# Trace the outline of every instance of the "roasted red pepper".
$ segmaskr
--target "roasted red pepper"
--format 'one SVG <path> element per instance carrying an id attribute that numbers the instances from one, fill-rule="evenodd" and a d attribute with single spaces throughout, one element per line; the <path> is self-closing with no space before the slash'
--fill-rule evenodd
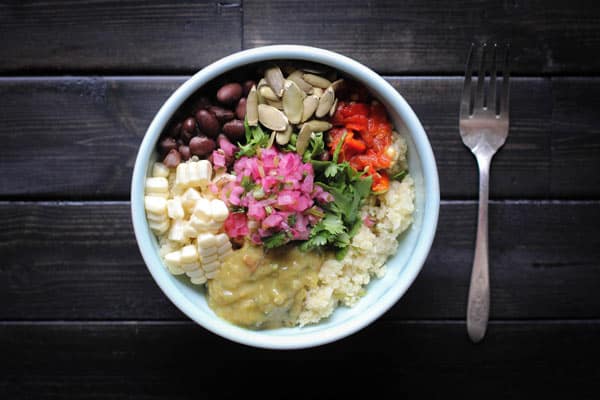
<path id="1" fill-rule="evenodd" d="M 373 177 L 372 191 L 383 192 L 389 188 L 389 177 L 383 170 L 391 166 L 391 159 L 386 151 L 392 143 L 392 125 L 387 116 L 385 108 L 382 104 L 374 102 L 370 105 L 363 103 L 341 101 L 332 120 L 334 128 L 330 130 L 328 146 L 332 155 L 345 131 L 347 131 L 346 137 L 340 151 L 339 161 L 348 161 L 353 168 L 358 171 L 365 171 Z"/>

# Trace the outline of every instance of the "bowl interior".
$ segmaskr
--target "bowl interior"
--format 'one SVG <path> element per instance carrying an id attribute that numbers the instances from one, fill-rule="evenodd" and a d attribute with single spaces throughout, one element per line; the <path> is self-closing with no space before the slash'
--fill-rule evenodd
<path id="1" fill-rule="evenodd" d="M 300 46 L 271 46 L 267 48 L 245 51 L 226 58 L 204 69 L 181 86 L 169 99 L 161 109 L 147 131 L 137 157 L 132 184 L 132 208 L 134 228 L 141 252 L 152 275 L 165 294 L 189 317 L 209 330 L 238 343 L 267 348 L 301 348 L 324 344 L 351 334 L 370 323 L 390 308 L 404 293 L 416 277 L 422 266 L 431 245 L 437 222 L 439 195 L 437 172 L 429 143 L 421 125 L 409 106 L 394 89 L 375 73 L 360 64 L 337 54 Z M 414 221 L 410 228 L 401 236 L 398 251 L 388 262 L 385 276 L 371 281 L 367 288 L 366 295 L 352 308 L 340 306 L 331 317 L 315 325 L 301 327 L 254 331 L 236 326 L 216 316 L 207 303 L 204 288 L 193 285 L 186 279 L 172 276 L 163 265 L 158 254 L 158 244 L 146 221 L 143 206 L 143 193 L 144 181 L 155 158 L 154 146 L 161 132 L 179 107 L 198 90 L 208 85 L 224 73 L 231 73 L 242 68 L 246 69 L 249 64 L 269 60 L 310 60 L 336 69 L 365 85 L 386 107 L 396 129 L 407 140 L 409 171 L 415 182 L 415 204 Z"/>

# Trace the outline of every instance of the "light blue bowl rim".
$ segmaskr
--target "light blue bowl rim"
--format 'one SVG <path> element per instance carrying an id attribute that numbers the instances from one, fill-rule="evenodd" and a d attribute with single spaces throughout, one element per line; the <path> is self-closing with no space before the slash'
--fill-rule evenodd
<path id="1" fill-rule="evenodd" d="M 435 159 L 425 131 L 413 110 L 399 93 L 377 73 L 357 61 L 334 52 L 309 46 L 291 45 L 275 45 L 255 48 L 234 53 L 217 61 L 202 69 L 181 85 L 162 106 L 150 124 L 139 148 L 133 171 L 131 190 L 131 209 L 134 232 L 143 258 L 151 275 L 165 295 L 187 316 L 208 330 L 232 341 L 251 346 L 272 349 L 297 349 L 323 345 L 353 334 L 376 320 L 398 301 L 417 277 L 429 253 L 437 227 L 440 199 L 438 174 Z M 384 293 L 369 309 L 369 313 L 363 313 L 326 329 L 294 335 L 273 336 L 235 326 L 217 317 L 206 318 L 189 299 L 178 290 L 168 272 L 163 266 L 155 248 L 145 219 L 144 202 L 144 183 L 151 155 L 159 135 L 181 104 L 206 83 L 230 70 L 252 63 L 277 59 L 291 59 L 304 60 L 328 65 L 367 83 L 377 95 L 397 110 L 411 135 L 420 158 L 423 171 L 425 202 L 423 209 L 423 220 L 415 248 L 402 273 L 401 279 Z"/>

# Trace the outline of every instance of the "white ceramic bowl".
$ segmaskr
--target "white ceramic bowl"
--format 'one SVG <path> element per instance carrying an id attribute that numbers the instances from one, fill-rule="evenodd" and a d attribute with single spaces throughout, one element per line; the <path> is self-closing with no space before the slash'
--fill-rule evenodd
<path id="1" fill-rule="evenodd" d="M 437 224 L 439 208 L 439 185 L 436 165 L 429 141 L 419 120 L 411 108 L 399 93 L 375 72 L 354 60 L 333 52 L 311 47 L 291 45 L 277 45 L 242 51 L 223 58 L 201 70 L 180 86 L 163 105 L 152 121 L 140 146 L 133 173 L 131 192 L 131 203 L 134 231 L 143 258 L 154 279 L 165 294 L 187 316 L 208 330 L 233 341 L 251 346 L 275 349 L 307 348 L 331 342 L 347 336 L 363 328 L 378 318 L 399 300 L 420 272 L 432 244 Z M 409 172 L 415 180 L 416 206 L 413 225 L 402 237 L 398 251 L 388 262 L 387 272 L 383 278 L 373 280 L 369 285 L 365 295 L 353 308 L 339 307 L 330 318 L 318 324 L 299 328 L 285 328 L 257 331 L 238 327 L 215 315 L 208 306 L 204 291 L 170 274 L 159 258 L 157 241 L 150 230 L 145 217 L 144 202 L 144 182 L 154 157 L 155 145 L 161 133 L 175 112 L 188 98 L 209 81 L 229 71 L 249 64 L 270 60 L 300 60 L 320 63 L 334 68 L 364 84 L 385 105 L 396 128 L 408 141 Z"/>

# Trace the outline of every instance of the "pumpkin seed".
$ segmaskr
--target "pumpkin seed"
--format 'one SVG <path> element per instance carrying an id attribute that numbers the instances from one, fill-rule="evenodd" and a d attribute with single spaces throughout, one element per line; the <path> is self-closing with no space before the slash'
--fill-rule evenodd
<path id="1" fill-rule="evenodd" d="M 330 130 L 333 126 L 332 124 L 326 121 L 318 120 L 311 120 L 303 124 L 303 128 L 306 124 L 310 128 L 312 132 L 324 132 Z"/>
<path id="2" fill-rule="evenodd" d="M 284 90 L 282 102 L 284 111 L 290 123 L 296 124 L 300 122 L 303 114 L 303 97 L 304 93 L 296 83 L 290 80 L 286 80 L 284 86 Z"/>
<path id="3" fill-rule="evenodd" d="M 319 98 L 323 95 L 324 91 L 323 89 L 316 87 L 314 87 L 313 90 L 312 94 Z"/>
<path id="4" fill-rule="evenodd" d="M 285 115 L 281 111 L 274 107 L 269 105 L 263 104 L 258 104 L 258 118 L 259 122 L 269 129 L 277 131 L 284 131 L 288 125 L 288 121 Z"/>
<path id="5" fill-rule="evenodd" d="M 344 84 L 344 80 L 342 79 L 338 79 L 340 80 L 333 81 L 330 86 L 331 86 L 334 91 L 338 91 L 343 84 Z"/>
<path id="6" fill-rule="evenodd" d="M 263 77 L 262 79 L 260 79 L 256 87 L 257 89 L 257 97 L 258 101 L 257 104 L 262 104 L 266 103 L 266 101 L 260 93 L 261 86 L 262 87 L 266 85 L 266 81 Z"/>
<path id="7" fill-rule="evenodd" d="M 258 123 L 258 95 L 255 84 L 253 85 L 247 97 L 246 106 L 246 118 L 249 126 L 256 126 Z"/>
<path id="8" fill-rule="evenodd" d="M 259 91 L 260 95 L 265 99 L 275 101 L 279 101 L 279 98 L 269 85 L 265 85 L 261 87 L 260 86 Z"/>
<path id="9" fill-rule="evenodd" d="M 323 117 L 328 114 L 330 110 L 333 105 L 335 97 L 335 91 L 329 86 L 319 100 L 319 104 L 317 109 L 315 113 L 316 117 L 319 118 Z"/>
<path id="10" fill-rule="evenodd" d="M 309 94 L 313 91 L 313 87 L 301 77 L 305 74 L 301 70 L 297 70 L 295 71 L 289 75 L 287 79 L 292 81 L 296 83 L 304 92 Z"/>
<path id="11" fill-rule="evenodd" d="M 273 147 L 272 146 L 276 138 L 276 131 L 272 131 L 269 139 L 267 144 L 267 148 Z"/>
<path id="12" fill-rule="evenodd" d="M 274 101 L 272 100 L 266 99 L 265 103 L 278 109 L 279 110 L 283 111 L 283 104 L 281 100 Z"/>
<path id="13" fill-rule="evenodd" d="M 338 103 L 338 98 L 336 98 L 329 112 L 329 116 L 332 117 L 335 113 Z"/>
<path id="14" fill-rule="evenodd" d="M 301 129 L 298 135 L 298 137 L 296 143 L 296 150 L 298 154 L 303 155 L 307 148 L 312 134 L 312 131 L 309 125 L 305 124 L 304 124 Z"/>
<path id="15" fill-rule="evenodd" d="M 303 122 L 307 120 L 313 115 L 317 108 L 319 103 L 319 98 L 315 95 L 314 94 L 306 97 L 303 102 L 303 112 L 302 117 L 300 122 Z"/>
<path id="16" fill-rule="evenodd" d="M 289 123 L 288 126 L 286 130 L 282 131 L 276 132 L 276 140 L 279 145 L 286 145 L 289 141 L 291 137 L 293 131 L 292 127 Z"/>
<path id="17" fill-rule="evenodd" d="M 330 81 L 320 76 L 308 73 L 307 73 L 302 76 L 305 81 L 313 86 L 325 89 L 331 85 Z"/>
<path id="18" fill-rule="evenodd" d="M 289 75 L 295 72 L 297 69 L 296 67 L 290 64 L 285 64 L 281 66 L 281 69 L 284 74 Z"/>
<path id="19" fill-rule="evenodd" d="M 284 86 L 284 78 L 283 74 L 281 70 L 278 66 L 274 66 L 269 68 L 265 71 L 265 78 L 268 84 L 275 94 L 279 97 L 283 96 Z"/>

